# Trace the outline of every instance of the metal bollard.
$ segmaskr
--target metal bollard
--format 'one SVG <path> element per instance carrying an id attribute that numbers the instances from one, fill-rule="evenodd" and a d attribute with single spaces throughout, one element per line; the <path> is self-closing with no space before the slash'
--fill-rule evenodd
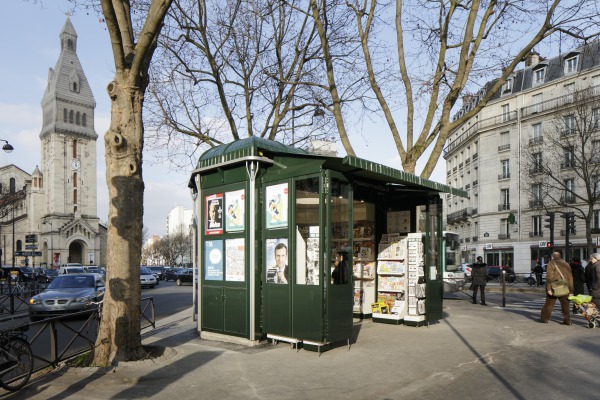
<path id="1" fill-rule="evenodd" d="M 506 290 L 506 271 L 504 270 L 502 270 L 502 276 L 501 274 L 502 280 L 501 278 L 502 288 L 502 307 L 505 307 L 506 301 L 505 294 Z"/>

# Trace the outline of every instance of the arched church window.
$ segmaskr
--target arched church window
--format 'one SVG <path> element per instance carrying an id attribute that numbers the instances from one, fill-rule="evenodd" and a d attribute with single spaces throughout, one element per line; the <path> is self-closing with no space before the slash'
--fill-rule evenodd
<path id="1" fill-rule="evenodd" d="M 68 112 L 66 108 L 64 108 L 63 111 L 63 122 L 65 122 L 65 124 L 68 120 Z"/>
<path id="2" fill-rule="evenodd" d="M 16 182 L 15 178 L 10 178 L 9 188 L 9 192 L 11 193 L 15 193 L 16 186 Z"/>
<path id="3" fill-rule="evenodd" d="M 77 190 L 74 190 L 73 193 L 73 203 L 76 204 L 78 203 L 77 198 Z"/>
<path id="4" fill-rule="evenodd" d="M 73 91 L 75 92 L 79 91 L 77 89 L 77 83 L 75 82 L 73 82 Z"/>
<path id="5" fill-rule="evenodd" d="M 76 125 L 80 125 L 80 112 L 77 112 L 76 115 Z"/>
<path id="6" fill-rule="evenodd" d="M 72 144 L 72 148 L 73 158 L 77 158 L 77 140 L 75 139 L 73 139 Z"/>
<path id="7" fill-rule="evenodd" d="M 69 115 L 69 123 L 74 123 L 74 114 L 73 110 L 70 110 Z"/>
<path id="8" fill-rule="evenodd" d="M 87 126 L 87 118 L 86 113 L 83 113 L 82 116 L 82 126 Z"/>
<path id="9" fill-rule="evenodd" d="M 72 50 L 73 48 L 73 44 L 72 39 L 68 39 L 67 42 L 67 46 L 69 50 Z"/>
<path id="10" fill-rule="evenodd" d="M 40 189 L 43 188 L 43 179 L 44 178 L 40 177 L 38 183 L 39 181 L 39 187 Z"/>
<path id="11" fill-rule="evenodd" d="M 77 185 L 77 172 L 74 172 L 73 175 L 73 185 L 76 189 Z"/>

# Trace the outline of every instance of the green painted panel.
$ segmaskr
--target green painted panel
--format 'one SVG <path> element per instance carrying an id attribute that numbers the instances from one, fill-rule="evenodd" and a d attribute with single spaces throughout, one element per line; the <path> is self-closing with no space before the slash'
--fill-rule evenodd
<path id="1" fill-rule="evenodd" d="M 223 306 L 223 290 L 221 287 L 207 286 L 202 286 L 202 328 L 220 331 L 223 331 L 224 327 L 223 314 L 224 309 Z"/>
<path id="2" fill-rule="evenodd" d="M 353 317 L 353 286 L 351 282 L 344 285 L 330 285 L 329 289 L 328 326 L 326 341 L 331 342 L 352 337 Z"/>
<path id="3" fill-rule="evenodd" d="M 265 295 L 264 302 L 265 331 L 266 333 L 291 337 L 292 332 L 291 327 L 291 311 L 290 296 L 291 284 L 275 284 L 267 283 L 266 286 L 263 286 Z"/>
<path id="4" fill-rule="evenodd" d="M 247 305 L 247 290 L 244 288 L 226 288 L 223 289 L 225 297 L 224 308 L 224 329 L 226 333 L 232 333 L 242 335 L 247 335 L 248 331 L 248 319 L 249 311 Z"/>
<path id="5" fill-rule="evenodd" d="M 293 337 L 304 340 L 323 341 L 323 292 L 320 285 L 295 285 L 293 295 Z"/>

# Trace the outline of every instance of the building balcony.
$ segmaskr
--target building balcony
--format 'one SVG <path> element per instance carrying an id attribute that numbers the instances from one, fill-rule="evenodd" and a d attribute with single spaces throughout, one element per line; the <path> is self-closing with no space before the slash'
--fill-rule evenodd
<path id="1" fill-rule="evenodd" d="M 586 93 L 580 96 L 576 95 L 579 93 L 584 93 L 584 91 L 589 91 L 589 87 L 579 91 L 562 96 L 553 98 L 549 100 L 537 103 L 521 108 L 521 116 L 524 118 L 540 113 L 563 108 L 567 105 L 572 104 L 574 100 L 590 101 L 589 100 L 590 95 Z M 593 86 L 591 94 L 593 96 L 597 96 L 600 92 L 599 90 L 600 86 Z"/>
<path id="2" fill-rule="evenodd" d="M 510 150 L 510 144 L 505 144 L 498 146 L 498 152 L 500 152 Z"/>
<path id="3" fill-rule="evenodd" d="M 472 212 L 473 217 L 474 215 L 478 215 L 478 208 L 474 208 L 473 207 Z"/>
<path id="4" fill-rule="evenodd" d="M 466 190 L 470 189 L 471 185 L 472 184 L 466 184 L 465 186 L 465 190 Z"/>
<path id="5" fill-rule="evenodd" d="M 466 237 L 464 240 L 466 244 L 467 243 L 471 242 L 471 238 L 470 237 Z"/>
<path id="6" fill-rule="evenodd" d="M 473 236 L 472 238 L 472 242 L 477 242 L 478 240 L 478 236 Z"/>
<path id="7" fill-rule="evenodd" d="M 517 112 L 515 111 L 506 113 L 500 114 L 490 118 L 484 119 L 479 122 L 479 128 L 482 129 L 492 128 L 503 124 L 514 123 L 517 119 Z"/>
<path id="8" fill-rule="evenodd" d="M 472 185 L 474 188 L 478 186 L 478 180 L 476 180 L 472 182 Z"/>
<path id="9" fill-rule="evenodd" d="M 529 145 L 543 144 L 543 136 L 537 136 L 539 137 L 534 137 L 529 139 Z"/>
<path id="10" fill-rule="evenodd" d="M 474 161 L 478 158 L 478 154 L 476 153 L 475 152 L 472 156 L 473 161 Z"/>
<path id="11" fill-rule="evenodd" d="M 498 237 L 499 240 L 503 240 L 510 239 L 510 234 L 508 233 L 500 233 L 499 232 Z"/>
<path id="12" fill-rule="evenodd" d="M 543 172 L 543 170 L 542 168 L 538 166 L 534 166 L 529 169 L 529 174 L 532 175 L 538 174 Z"/>
<path id="13" fill-rule="evenodd" d="M 569 235 L 572 236 L 576 235 L 576 228 L 570 230 Z M 566 236 L 567 230 L 561 230 L 560 232 L 560 236 Z"/>
<path id="14" fill-rule="evenodd" d="M 532 200 L 530 201 L 529 202 L 529 208 L 540 208 L 544 207 L 544 204 L 542 200 Z"/>
<path id="15" fill-rule="evenodd" d="M 498 180 L 501 180 L 510 179 L 510 173 L 502 173 L 504 174 L 499 174 L 498 176 Z"/>
<path id="16" fill-rule="evenodd" d="M 539 231 L 535 232 L 535 231 L 533 232 L 529 232 L 529 236 L 530 238 L 537 237 L 544 237 L 543 231 Z"/>
<path id="17" fill-rule="evenodd" d="M 574 167 L 574 162 L 570 161 L 568 162 L 561 163 L 561 170 L 568 169 L 573 169 Z"/>
<path id="18" fill-rule="evenodd" d="M 459 164 L 459 170 L 462 170 L 464 165 L 462 162 L 460 163 Z"/>
<path id="19" fill-rule="evenodd" d="M 560 201 L 559 201 L 561 205 L 574 204 L 576 201 L 575 196 L 571 194 L 572 195 L 565 195 L 561 196 Z"/>
<path id="20" fill-rule="evenodd" d="M 498 207 L 498 211 L 501 211 L 510 210 L 510 203 L 506 203 L 504 204 L 499 204 Z"/>
<path id="21" fill-rule="evenodd" d="M 470 163 L 471 159 L 469 158 L 468 157 L 465 161 L 465 166 L 468 166 Z"/>
<path id="22" fill-rule="evenodd" d="M 576 131 L 574 128 L 565 128 L 560 132 L 560 136 L 562 137 L 566 137 L 575 135 Z"/>

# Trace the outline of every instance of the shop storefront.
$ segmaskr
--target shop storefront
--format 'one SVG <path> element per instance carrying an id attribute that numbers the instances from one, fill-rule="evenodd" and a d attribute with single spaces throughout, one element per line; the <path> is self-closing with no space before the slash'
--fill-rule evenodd
<path id="1" fill-rule="evenodd" d="M 195 298 L 199 330 L 206 337 L 233 337 L 252 342 L 268 339 L 319 347 L 337 341 L 349 341 L 352 335 L 353 316 L 370 317 L 380 322 L 422 325 L 442 318 L 442 241 L 442 193 L 451 193 L 464 196 L 465 192 L 355 157 L 327 157 L 259 138 L 252 137 L 208 150 L 200 158 L 190 180 L 195 205 L 194 210 L 197 230 L 195 266 L 199 283 Z M 417 220 L 425 217 L 426 232 L 417 234 Z"/>

